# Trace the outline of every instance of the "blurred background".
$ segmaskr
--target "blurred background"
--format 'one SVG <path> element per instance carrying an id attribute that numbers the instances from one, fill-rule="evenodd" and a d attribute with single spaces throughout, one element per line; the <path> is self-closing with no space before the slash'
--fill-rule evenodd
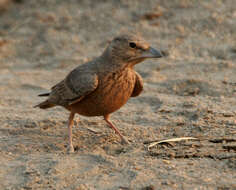
<path id="1" fill-rule="evenodd" d="M 211 189 L 235 189 L 236 167 L 236 111 L 236 0 L 77 0 L 0 0 L 0 155 L 0 189 L 131 189 Z M 70 156 L 66 154 L 66 121 L 69 114 L 60 107 L 47 111 L 33 109 L 33 106 L 41 101 L 37 94 L 46 92 L 54 85 L 65 77 L 67 73 L 77 66 L 100 55 L 113 37 L 127 31 L 141 34 L 154 48 L 168 50 L 169 57 L 156 60 L 149 60 L 136 66 L 136 70 L 142 75 L 145 84 L 143 93 L 139 97 L 132 99 L 120 110 L 112 115 L 112 119 L 120 130 L 132 141 L 132 145 L 127 147 L 120 145 L 119 140 L 106 126 L 100 118 L 90 118 L 80 117 L 81 120 L 75 128 L 73 140 L 77 148 L 75 155 Z M 172 147 L 164 146 L 147 151 L 143 142 L 184 136 L 195 136 L 207 139 L 198 144 L 176 144 Z"/>

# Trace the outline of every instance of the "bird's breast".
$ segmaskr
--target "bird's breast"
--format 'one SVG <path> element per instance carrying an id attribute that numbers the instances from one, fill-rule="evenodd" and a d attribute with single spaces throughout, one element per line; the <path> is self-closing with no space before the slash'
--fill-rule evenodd
<path id="1" fill-rule="evenodd" d="M 135 83 L 135 79 L 136 80 L 134 71 L 130 69 L 128 69 L 121 72 L 116 72 L 105 74 L 101 76 L 99 76 L 99 82 L 98 86 L 96 90 L 81 101 L 71 107 L 77 110 L 74 110 L 81 115 L 92 116 L 99 116 L 108 114 L 113 112 L 117 110 L 127 102 L 131 95 L 133 91 Z"/>

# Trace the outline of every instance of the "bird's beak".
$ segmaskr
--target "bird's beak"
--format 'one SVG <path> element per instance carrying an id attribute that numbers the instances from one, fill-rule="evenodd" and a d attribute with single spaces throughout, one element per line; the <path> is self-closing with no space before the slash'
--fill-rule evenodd
<path id="1" fill-rule="evenodd" d="M 144 51 L 141 56 L 143 58 L 160 58 L 164 56 L 161 51 L 159 51 L 151 47 L 150 48 Z"/>

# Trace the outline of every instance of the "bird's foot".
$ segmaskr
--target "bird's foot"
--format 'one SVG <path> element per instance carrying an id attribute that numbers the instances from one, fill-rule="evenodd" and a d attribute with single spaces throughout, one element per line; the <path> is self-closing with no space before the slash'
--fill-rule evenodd
<path id="1" fill-rule="evenodd" d="M 123 136 L 122 135 L 121 142 L 123 145 L 127 145 L 131 143 Z"/>
<path id="2" fill-rule="evenodd" d="M 74 149 L 73 145 L 69 145 L 67 148 L 67 153 L 69 154 L 74 153 Z"/>

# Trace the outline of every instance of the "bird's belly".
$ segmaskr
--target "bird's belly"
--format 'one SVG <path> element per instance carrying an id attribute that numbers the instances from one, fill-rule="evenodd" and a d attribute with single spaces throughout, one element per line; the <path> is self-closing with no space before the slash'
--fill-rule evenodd
<path id="1" fill-rule="evenodd" d="M 70 110 L 79 114 L 87 116 L 103 116 L 111 113 L 117 110 L 121 107 L 127 102 L 131 95 L 133 91 L 135 82 L 135 77 L 131 76 L 132 77 L 122 80 L 101 83 L 97 89 L 81 101 L 75 104 L 70 107 Z"/>

